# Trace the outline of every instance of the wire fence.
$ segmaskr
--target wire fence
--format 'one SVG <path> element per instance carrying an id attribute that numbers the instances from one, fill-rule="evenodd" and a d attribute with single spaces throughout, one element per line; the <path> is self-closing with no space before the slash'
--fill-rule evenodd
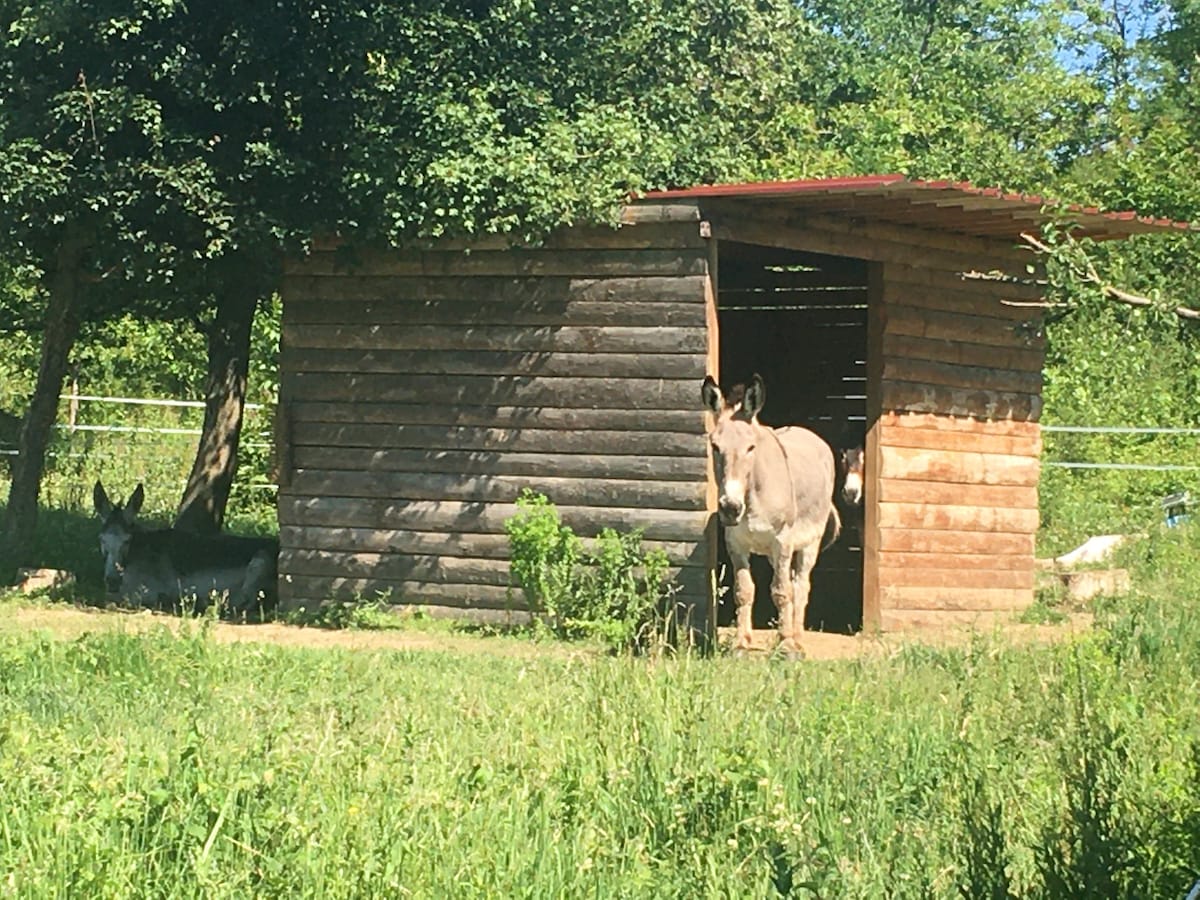
<path id="1" fill-rule="evenodd" d="M 1158 436 L 1200 437 L 1200 428 L 1115 426 L 1051 425 L 1041 425 L 1042 432 L 1051 434 L 1109 435 L 1135 436 L 1139 435 Z M 1082 460 L 1047 459 L 1043 461 L 1044 465 L 1065 469 L 1155 472 L 1200 472 L 1200 464 L 1109 462 L 1097 462 Z"/>
<path id="2" fill-rule="evenodd" d="M 63 411 L 54 426 L 55 436 L 46 452 L 48 467 L 42 490 L 52 495 L 66 492 L 73 497 L 89 479 L 99 476 L 121 480 L 146 478 L 148 484 L 172 491 L 186 483 L 202 430 L 199 419 L 206 404 L 200 400 L 114 396 L 73 391 L 60 396 Z M 271 428 L 262 426 L 261 418 L 269 408 L 259 403 L 246 403 L 244 424 L 239 449 L 241 473 L 234 486 L 234 493 L 245 492 L 266 500 L 276 489 L 269 462 L 273 448 Z M 7 417 L 0 421 L 0 460 L 19 456 L 18 439 L 20 420 Z"/>
<path id="3" fill-rule="evenodd" d="M 181 400 L 162 398 L 138 398 L 69 393 L 60 398 L 71 406 L 71 421 L 54 425 L 58 432 L 87 432 L 135 435 L 201 436 L 201 428 L 113 424 L 87 424 L 76 422 L 75 409 L 78 402 L 89 402 L 133 406 L 184 409 L 204 409 L 205 401 Z M 1049 434 L 1112 435 L 1138 435 L 1200 437 L 1200 428 L 1066 425 L 1042 425 L 1041 430 Z M 1098 462 L 1083 460 L 1045 459 L 1043 465 L 1065 469 L 1152 472 L 1200 472 L 1200 464 L 1111 462 Z M 261 430 L 253 436 L 258 439 L 242 444 L 246 449 L 266 450 L 271 447 L 269 430 Z M 7 437 L 0 435 L 0 456 L 16 456 L 19 452 L 14 435 Z M 259 411 L 265 408 L 262 404 L 245 403 L 246 411 Z M 50 451 L 50 458 L 78 456 L 74 454 Z M 269 486 L 257 485 L 261 489 Z"/>

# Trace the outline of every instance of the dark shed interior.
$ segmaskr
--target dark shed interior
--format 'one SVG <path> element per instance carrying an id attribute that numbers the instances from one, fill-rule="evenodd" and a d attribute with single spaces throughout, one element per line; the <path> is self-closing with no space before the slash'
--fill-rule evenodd
<path id="1" fill-rule="evenodd" d="M 727 386 L 746 382 L 755 371 L 764 378 L 768 399 L 759 420 L 770 426 L 803 425 L 820 434 L 835 451 L 863 444 L 866 424 L 867 264 L 863 260 L 724 241 L 718 245 L 718 305 L 721 382 Z M 823 551 L 813 575 L 806 625 L 810 630 L 856 632 L 862 628 L 863 557 L 860 532 L 852 510 L 842 509 L 844 532 L 835 544 Z M 776 613 L 770 596 L 771 568 L 765 557 L 751 557 L 756 587 L 754 627 L 771 627 Z M 718 611 L 718 625 L 733 623 L 732 574 L 721 535 L 718 553 L 722 598 Z"/>

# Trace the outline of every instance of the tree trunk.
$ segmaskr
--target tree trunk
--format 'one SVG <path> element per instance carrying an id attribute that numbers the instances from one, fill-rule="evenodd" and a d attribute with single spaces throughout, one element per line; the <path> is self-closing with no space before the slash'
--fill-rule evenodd
<path id="1" fill-rule="evenodd" d="M 180 504 L 175 527 L 201 533 L 217 533 L 222 527 L 230 491 L 236 472 L 238 451 L 247 387 L 251 332 L 259 290 L 253 279 L 230 279 L 221 295 L 214 320 L 207 328 L 208 362 L 205 417 L 196 457 Z"/>
<path id="2" fill-rule="evenodd" d="M 87 245 L 79 238 L 69 237 L 60 245 L 48 286 L 49 300 L 43 333 L 40 364 L 33 397 L 22 422 L 18 442 L 18 454 L 11 463 L 12 480 L 0 538 L 0 583 L 11 582 L 17 566 L 29 564 L 37 521 L 40 485 L 45 466 L 45 456 L 56 417 L 59 400 L 68 368 L 68 360 L 80 328 L 80 268 Z"/>

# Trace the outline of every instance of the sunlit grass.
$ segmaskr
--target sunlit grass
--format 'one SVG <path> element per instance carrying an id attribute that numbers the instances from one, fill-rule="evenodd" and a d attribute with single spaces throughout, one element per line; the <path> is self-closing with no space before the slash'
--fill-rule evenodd
<path id="1" fill-rule="evenodd" d="M 1105 605 L 1097 631 L 1051 647 L 1014 647 L 996 634 L 957 649 L 908 645 L 890 654 L 837 663 L 750 662 L 728 659 L 341 651 L 219 643 L 203 621 L 136 634 L 113 630 L 68 641 L 0 632 L 0 793 L 8 806 L 0 828 L 0 890 L 19 896 L 531 896 L 732 897 L 1183 896 L 1191 882 L 1200 832 L 1200 794 L 1195 763 L 1200 741 L 1200 595 L 1184 570 L 1196 533 L 1157 535 L 1134 562 L 1151 592 Z"/>

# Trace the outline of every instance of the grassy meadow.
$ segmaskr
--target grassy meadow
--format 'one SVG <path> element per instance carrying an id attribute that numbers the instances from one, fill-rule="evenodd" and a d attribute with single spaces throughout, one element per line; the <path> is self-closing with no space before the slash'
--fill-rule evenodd
<path id="1" fill-rule="evenodd" d="M 34 630 L 0 630 L 0 897 L 563 897 L 1181 897 L 1196 879 L 1200 851 L 1200 530 L 1194 526 L 1156 535 L 1127 552 L 1141 585 L 1134 595 L 1101 605 L 1094 630 L 1062 644 L 1020 647 L 993 633 L 954 650 L 919 646 L 838 663 L 617 657 L 584 651 L 511 653 L 511 639 L 498 639 L 492 652 L 373 652 L 219 643 L 205 621 L 140 632 L 110 627 L 67 640 Z M 0 605 L 0 620 L 19 609 L 12 598 Z"/>

